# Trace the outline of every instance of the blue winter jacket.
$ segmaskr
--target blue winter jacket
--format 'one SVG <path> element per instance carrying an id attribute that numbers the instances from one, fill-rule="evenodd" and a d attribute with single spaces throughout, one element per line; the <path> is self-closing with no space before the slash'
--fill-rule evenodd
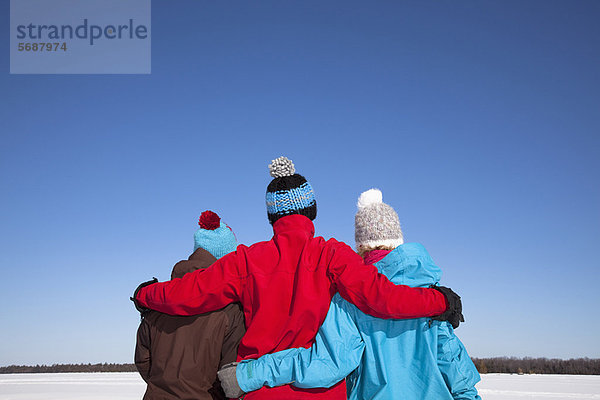
<path id="1" fill-rule="evenodd" d="M 290 383 L 301 388 L 330 387 L 347 376 L 348 398 L 352 400 L 427 399 L 480 399 L 474 386 L 481 378 L 460 340 L 456 337 L 450 324 L 425 318 L 402 320 L 379 319 L 365 314 L 337 294 L 333 299 L 327 316 L 317 335 L 311 348 L 297 348 L 266 355 L 256 360 L 244 360 L 237 367 L 237 378 L 242 390 L 249 392 L 264 386 L 272 387 Z M 408 243 L 398 247 L 374 265 L 395 284 L 423 287 L 438 283 L 441 276 L 441 270 L 435 264 L 423 246 L 417 243 Z"/>

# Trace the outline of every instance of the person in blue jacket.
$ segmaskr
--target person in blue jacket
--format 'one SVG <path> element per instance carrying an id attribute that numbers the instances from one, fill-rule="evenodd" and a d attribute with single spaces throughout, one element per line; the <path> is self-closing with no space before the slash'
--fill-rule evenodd
<path id="1" fill-rule="evenodd" d="M 427 399 L 443 400 L 459 399 L 480 400 L 475 387 L 480 377 L 464 346 L 456 336 L 450 323 L 426 318 L 403 320 L 379 319 L 366 314 L 338 295 L 334 296 L 327 316 L 317 335 L 311 348 L 296 348 L 265 355 L 256 360 L 245 360 L 233 367 L 224 369 L 218 373 L 227 397 L 236 397 L 264 386 L 272 387 L 289 384 L 302 388 L 329 387 L 347 377 L 348 398 L 352 400 Z M 417 243 L 404 243 L 398 216 L 392 207 L 382 202 L 382 193 L 375 188 L 360 195 L 355 222 L 355 232 L 357 251 L 368 263 L 372 263 L 395 284 L 417 287 L 428 287 L 439 283 L 441 272 L 422 245 Z"/>

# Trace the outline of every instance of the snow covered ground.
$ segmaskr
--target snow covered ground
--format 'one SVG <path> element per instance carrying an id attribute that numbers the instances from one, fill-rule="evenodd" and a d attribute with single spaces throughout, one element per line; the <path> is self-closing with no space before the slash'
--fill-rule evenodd
<path id="1" fill-rule="evenodd" d="M 137 373 L 58 373 L 54 374 L 12 374 L 0 375 L 0 400 L 135 400 L 140 400 L 143 396 L 145 389 L 145 384 Z"/>
<path id="2" fill-rule="evenodd" d="M 63 374 L 14 374 L 0 375 L 0 400 L 141 400 L 146 386 L 137 373 L 65 373 Z M 482 376 L 482 380 L 477 386 L 483 400 L 519 400 L 523 399 L 544 400 L 600 399 L 600 376 L 554 375 L 521 375 L 487 374 Z"/>
<path id="3" fill-rule="evenodd" d="M 600 399 L 600 376 L 568 375 L 521 375 L 499 374 L 481 374 L 482 379 L 477 388 L 483 400 L 507 400 L 511 399 L 520 400 L 526 399 L 537 400 L 547 400 Z"/>

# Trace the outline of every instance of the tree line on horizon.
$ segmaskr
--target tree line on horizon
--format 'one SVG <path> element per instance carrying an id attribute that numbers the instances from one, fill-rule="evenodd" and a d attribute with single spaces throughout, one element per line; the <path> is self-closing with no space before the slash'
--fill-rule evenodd
<path id="1" fill-rule="evenodd" d="M 492 373 L 531 374 L 558 374 L 581 375 L 600 375 L 600 359 L 581 358 L 564 360 L 560 359 L 536 358 L 494 357 L 496 358 L 471 358 L 481 374 Z M 0 367 L 0 374 L 31 373 L 61 373 L 90 372 L 137 372 L 134 364 L 103 363 L 89 364 L 61 364 L 28 366 L 24 365 L 12 365 Z"/>
<path id="2" fill-rule="evenodd" d="M 102 363 L 93 364 L 89 363 L 87 364 L 63 364 L 41 365 L 30 366 L 24 365 L 12 365 L 0 367 L 0 374 L 25 373 L 64 373 L 87 372 L 138 372 L 134 364 Z"/>
<path id="3" fill-rule="evenodd" d="M 524 357 L 526 358 L 506 357 L 496 357 L 492 358 L 471 358 L 480 374 L 491 373 L 532 374 L 557 374 L 580 375 L 600 375 L 600 359 L 581 358 L 564 360 L 560 359 L 536 358 Z"/>

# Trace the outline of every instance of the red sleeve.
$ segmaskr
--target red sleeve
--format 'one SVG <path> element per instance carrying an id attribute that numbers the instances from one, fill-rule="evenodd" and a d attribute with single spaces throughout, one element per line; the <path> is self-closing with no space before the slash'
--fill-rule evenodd
<path id="1" fill-rule="evenodd" d="M 166 282 L 156 283 L 142 288 L 138 293 L 136 298 L 142 306 L 171 315 L 195 315 L 220 309 L 233 302 L 240 301 L 241 295 L 246 274 L 245 246 L 239 246 L 237 251 L 229 254 L 216 261 L 208 268 L 188 273 L 181 278 L 177 278 Z"/>
<path id="2" fill-rule="evenodd" d="M 414 288 L 407 286 L 393 284 L 372 265 L 365 265 L 361 257 L 345 244 L 340 242 L 327 243 L 332 246 L 329 264 L 329 275 L 341 296 L 367 314 L 380 318 L 391 318 L 404 319 L 435 316 L 443 313 L 448 308 L 444 295 L 435 289 L 421 288 Z"/>

